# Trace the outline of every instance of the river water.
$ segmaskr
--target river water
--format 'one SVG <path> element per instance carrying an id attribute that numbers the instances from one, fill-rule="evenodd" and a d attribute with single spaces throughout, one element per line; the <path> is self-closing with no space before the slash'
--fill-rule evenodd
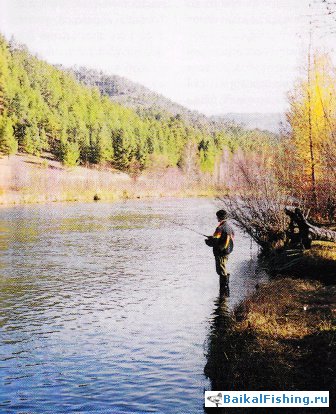
<path id="1" fill-rule="evenodd" d="M 204 374 L 209 336 L 213 331 L 218 304 L 219 288 L 211 249 L 205 245 L 202 236 L 168 221 L 173 220 L 206 234 L 211 234 L 216 226 L 215 212 L 221 205 L 213 201 L 201 199 L 173 200 L 168 199 L 156 201 L 128 201 L 116 203 L 59 204 L 2 208 L 0 214 L 0 413 L 142 413 L 146 412 L 175 413 L 203 413 L 204 391 L 212 388 Z M 248 238 L 236 229 L 235 248 L 229 259 L 231 292 L 224 305 L 230 310 L 260 282 L 267 278 L 265 272 L 258 268 L 256 259 L 257 251 Z"/>

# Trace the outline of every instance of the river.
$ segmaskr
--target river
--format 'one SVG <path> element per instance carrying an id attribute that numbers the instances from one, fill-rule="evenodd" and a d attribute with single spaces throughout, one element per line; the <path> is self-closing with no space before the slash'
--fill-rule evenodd
<path id="1" fill-rule="evenodd" d="M 204 392 L 212 387 L 204 374 L 209 335 L 213 332 L 218 303 L 219 287 L 211 249 L 206 246 L 201 236 L 169 221 L 176 221 L 205 234 L 212 234 L 216 225 L 215 211 L 222 206 L 217 202 L 205 199 L 164 200 L 137 200 L 114 203 L 58 204 L 10 207 L 0 209 L 0 413 L 142 413 L 146 412 L 175 413 L 203 413 Z M 235 248 L 229 259 L 230 281 L 231 290 L 225 306 L 230 310 L 260 282 L 267 279 L 265 272 L 258 268 L 256 259 L 257 249 L 244 234 L 236 229 Z"/>

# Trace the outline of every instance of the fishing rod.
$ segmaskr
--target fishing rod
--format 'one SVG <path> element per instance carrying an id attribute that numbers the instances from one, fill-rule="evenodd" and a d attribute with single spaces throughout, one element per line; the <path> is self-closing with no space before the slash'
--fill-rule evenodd
<path id="1" fill-rule="evenodd" d="M 183 224 L 167 218 L 166 216 L 165 219 L 165 220 L 180 227 L 187 229 L 197 234 L 205 237 L 209 237 L 209 236 L 199 232 Z"/>

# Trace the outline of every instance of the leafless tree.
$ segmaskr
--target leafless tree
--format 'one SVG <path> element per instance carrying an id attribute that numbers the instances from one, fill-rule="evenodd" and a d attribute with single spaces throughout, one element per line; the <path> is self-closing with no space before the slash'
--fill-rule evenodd
<path id="1" fill-rule="evenodd" d="M 230 190 L 229 196 L 221 199 L 227 205 L 230 215 L 242 229 L 248 233 L 262 248 L 264 252 L 283 247 L 286 242 L 286 231 L 288 224 L 288 219 L 284 213 L 284 208 L 293 202 L 288 192 L 282 188 L 274 171 L 274 165 L 266 155 L 264 157 L 243 155 L 240 159 L 236 160 L 235 177 L 235 181 Z"/>

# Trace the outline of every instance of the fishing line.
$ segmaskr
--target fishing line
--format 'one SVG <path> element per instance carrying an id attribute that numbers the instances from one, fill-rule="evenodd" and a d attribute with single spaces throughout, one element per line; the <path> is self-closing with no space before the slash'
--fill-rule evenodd
<path id="1" fill-rule="evenodd" d="M 164 217 L 165 220 L 180 227 L 184 228 L 193 232 L 197 234 L 205 237 L 209 237 L 209 236 L 199 232 L 183 224 L 167 218 L 168 217 Z"/>

